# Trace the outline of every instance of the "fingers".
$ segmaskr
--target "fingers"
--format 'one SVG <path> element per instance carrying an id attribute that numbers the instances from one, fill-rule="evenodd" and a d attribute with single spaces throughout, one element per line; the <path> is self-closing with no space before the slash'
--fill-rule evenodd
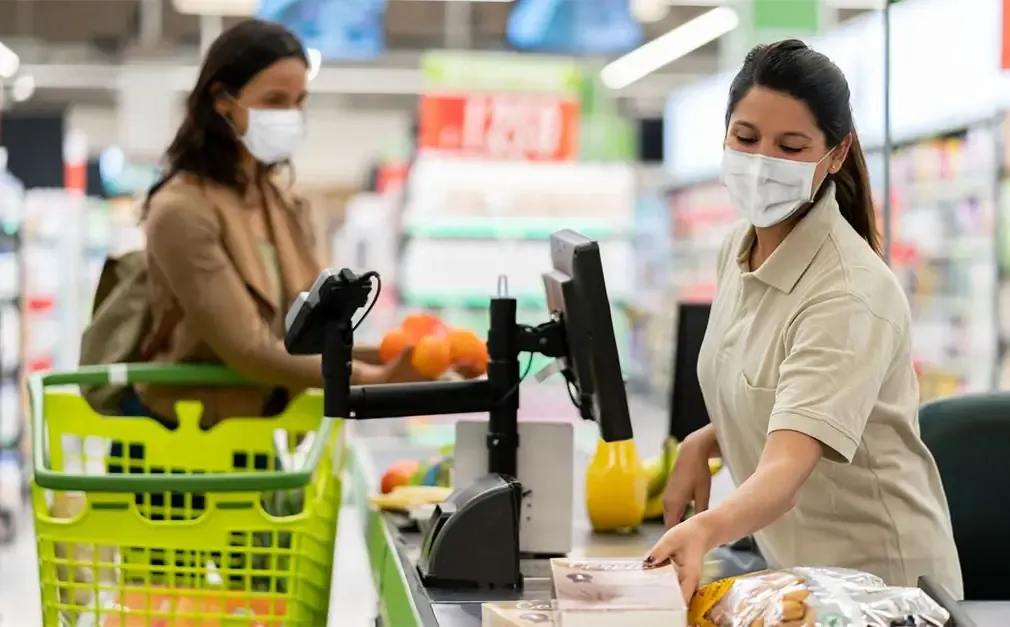
<path id="1" fill-rule="evenodd" d="M 647 567 L 656 567 L 661 566 L 668 562 L 673 554 L 674 548 L 669 533 L 663 535 L 659 541 L 649 550 L 643 560 L 643 564 Z"/>
<path id="2" fill-rule="evenodd" d="M 709 507 L 711 491 L 711 477 L 707 474 L 698 478 L 694 496 L 695 514 L 706 511 Z"/>
<path id="3" fill-rule="evenodd" d="M 683 596 L 686 603 L 690 602 L 700 583 L 700 569 L 697 564 L 689 563 L 684 564 L 678 564 L 677 569 L 678 577 Z"/>
<path id="4" fill-rule="evenodd" d="M 683 516 L 687 506 L 687 499 L 673 495 L 664 495 L 663 504 L 664 523 L 667 530 L 672 528 L 683 520 Z"/>

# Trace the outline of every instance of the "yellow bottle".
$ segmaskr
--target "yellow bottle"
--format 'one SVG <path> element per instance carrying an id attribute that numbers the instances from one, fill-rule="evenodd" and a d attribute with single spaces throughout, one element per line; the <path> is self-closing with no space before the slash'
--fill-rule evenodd
<path id="1" fill-rule="evenodd" d="M 585 487 L 587 514 L 592 527 L 596 531 L 610 532 L 636 529 L 642 522 L 645 512 L 648 479 L 633 439 L 611 442 L 600 439 L 593 457 L 587 469 Z"/>

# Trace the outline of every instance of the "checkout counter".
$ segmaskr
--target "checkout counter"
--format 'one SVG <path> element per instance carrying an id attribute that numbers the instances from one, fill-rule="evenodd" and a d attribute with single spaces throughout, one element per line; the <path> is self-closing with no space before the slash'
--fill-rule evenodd
<path id="1" fill-rule="evenodd" d="M 568 230 L 551 235 L 552 271 L 544 275 L 550 319 L 538 327 L 516 323 L 516 303 L 500 281 L 498 296 L 490 298 L 489 360 L 487 380 L 389 385 L 353 388 L 349 385 L 355 314 L 367 304 L 376 273 L 324 272 L 287 314 L 285 344 L 292 354 L 322 354 L 325 416 L 347 416 L 357 421 L 431 414 L 487 413 L 487 475 L 457 491 L 414 529 L 404 529 L 398 516 L 369 508 L 366 497 L 376 491 L 377 469 L 401 459 L 428 457 L 424 450 L 369 451 L 367 439 L 358 439 L 351 447 L 352 498 L 358 499 L 365 511 L 363 531 L 380 606 L 376 623 L 391 627 L 479 627 L 482 603 L 487 601 L 542 600 L 552 597 L 548 556 L 525 558 L 520 551 L 520 525 L 530 518 L 525 508 L 531 488 L 518 480 L 533 475 L 519 467 L 519 431 L 517 421 L 520 384 L 527 373 L 520 374 L 520 354 L 535 352 L 556 359 L 573 402 L 583 418 L 596 422 L 604 442 L 628 441 L 633 432 L 597 243 Z M 580 507 L 572 515 L 569 554 L 602 557 L 640 557 L 662 534 L 662 525 L 646 525 L 632 535 L 600 535 L 592 533 Z M 1007 627 L 1010 623 L 1010 603 L 954 603 L 938 597 L 956 619 L 949 627 Z M 757 554 L 723 547 L 714 552 L 719 578 L 761 570 L 765 565 Z M 585 464 L 575 460 L 572 502 L 585 503 L 581 490 Z M 339 608 L 331 608 L 330 625 L 340 624 Z M 489 528 L 500 530 L 490 542 Z M 524 440 L 524 448 L 538 445 Z"/>

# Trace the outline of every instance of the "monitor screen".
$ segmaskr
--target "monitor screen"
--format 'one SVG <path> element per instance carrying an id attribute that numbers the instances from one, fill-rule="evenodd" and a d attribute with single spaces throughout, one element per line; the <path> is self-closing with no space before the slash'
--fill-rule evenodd
<path id="1" fill-rule="evenodd" d="M 362 59 L 376 57 L 384 51 L 384 24 L 386 5 L 385 0 L 261 0 L 256 17 L 281 23 L 294 32 L 306 47 L 319 50 L 323 59 Z"/>
<path id="2" fill-rule="evenodd" d="M 669 435 L 681 443 L 691 433 L 709 424 L 709 417 L 697 376 L 698 358 L 710 315 L 711 305 L 706 303 L 682 303 L 678 306 L 673 364 L 673 382 L 671 390 Z"/>
<path id="3" fill-rule="evenodd" d="M 507 37 L 511 45 L 522 50 L 526 50 L 567 54 L 620 54 L 638 47 L 643 43 L 643 28 L 631 13 L 629 0 L 517 0 L 510 14 L 507 26 Z"/>

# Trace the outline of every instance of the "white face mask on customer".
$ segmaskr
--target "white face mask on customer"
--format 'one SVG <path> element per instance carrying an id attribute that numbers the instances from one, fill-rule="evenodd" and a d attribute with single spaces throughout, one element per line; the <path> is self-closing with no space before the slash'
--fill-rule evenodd
<path id="1" fill-rule="evenodd" d="M 305 116 L 303 111 L 296 109 L 263 109 L 249 108 L 248 113 L 248 124 L 246 133 L 240 138 L 248 151 L 263 165 L 272 165 L 290 159 L 306 134 Z"/>
<path id="2" fill-rule="evenodd" d="M 727 189 L 734 205 L 744 218 L 756 227 L 769 227 L 783 222 L 804 206 L 812 202 L 817 190 L 813 184 L 817 166 L 834 151 L 829 152 L 817 162 L 796 161 L 743 152 L 725 148 L 722 164 L 721 180 Z"/>

